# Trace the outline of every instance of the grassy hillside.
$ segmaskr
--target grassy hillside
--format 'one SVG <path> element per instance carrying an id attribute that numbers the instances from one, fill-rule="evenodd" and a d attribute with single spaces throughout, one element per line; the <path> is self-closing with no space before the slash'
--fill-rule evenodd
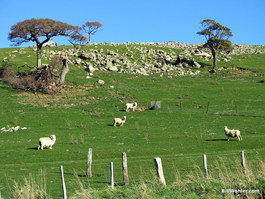
<path id="1" fill-rule="evenodd" d="M 226 67 L 214 74 L 207 73 L 212 61 L 195 60 L 204 64 L 205 68 L 195 69 L 201 72 L 195 76 L 176 76 L 156 74 L 146 76 L 106 71 L 96 71 L 91 79 L 86 79 L 87 73 L 80 65 L 70 64 L 70 71 L 66 77 L 67 87 L 60 93 L 53 96 L 37 93 L 15 91 L 11 87 L 0 82 L 0 93 L 1 113 L 0 127 L 13 126 L 23 126 L 29 129 L 7 133 L 0 133 L 0 191 L 3 198 L 10 198 L 14 189 L 14 181 L 23 184 L 25 178 L 31 176 L 38 181 L 45 177 L 46 191 L 53 198 L 61 198 L 61 187 L 59 166 L 64 165 L 66 183 L 69 195 L 73 194 L 78 187 L 77 183 L 78 179 L 87 187 L 103 189 L 108 186 L 109 176 L 109 162 L 114 162 L 115 182 L 118 186 L 122 184 L 121 162 L 121 152 L 127 152 L 130 181 L 131 186 L 145 180 L 153 179 L 154 173 L 153 157 L 161 157 L 163 163 L 165 176 L 168 185 L 172 185 L 176 180 L 176 174 L 184 179 L 202 165 L 202 154 L 208 154 L 208 165 L 211 176 L 219 174 L 220 162 L 231 171 L 239 170 L 240 166 L 239 152 L 244 150 L 246 154 L 247 164 L 252 166 L 254 172 L 253 176 L 258 176 L 258 165 L 260 161 L 264 161 L 265 150 L 264 146 L 265 132 L 264 92 L 265 54 L 244 54 L 232 56 L 231 62 L 218 62 L 219 67 Z M 9 49 L 0 49 L 0 61 L 7 57 L 16 67 L 24 64 L 35 65 L 35 52 L 30 48 L 11 48 Z M 125 103 L 137 101 L 140 107 L 145 108 L 150 107 L 150 102 L 156 100 L 161 101 L 161 108 L 156 110 L 124 112 Z M 57 141 L 52 150 L 47 149 L 42 151 L 36 150 L 39 137 L 57 135 Z M 223 129 L 224 125 L 230 128 L 240 129 L 243 141 L 239 142 L 235 139 L 227 142 Z M 93 177 L 88 179 L 84 177 L 86 170 L 87 152 L 88 148 L 93 148 Z M 86 48 L 95 49 L 101 48 L 113 50 L 117 49 L 119 53 L 125 53 L 126 49 L 123 45 L 115 46 L 107 45 L 100 46 L 91 46 Z M 127 120 L 123 127 L 112 127 L 113 117 L 121 117 L 127 115 Z M 147 46 L 154 49 L 158 48 L 178 55 L 182 50 Z M 104 80 L 106 84 L 100 85 L 95 82 L 100 79 Z M 139 53 L 132 51 L 135 55 L 133 59 L 141 57 Z M 54 50 L 65 48 L 71 47 L 56 47 Z M 49 58 L 42 61 L 49 63 Z"/>

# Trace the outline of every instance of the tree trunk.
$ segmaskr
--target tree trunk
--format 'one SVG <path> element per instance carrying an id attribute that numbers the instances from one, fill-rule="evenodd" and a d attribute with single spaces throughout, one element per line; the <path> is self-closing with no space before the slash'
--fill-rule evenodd
<path id="1" fill-rule="evenodd" d="M 37 68 L 40 68 L 41 66 L 41 47 L 37 45 Z"/>
<path id="2" fill-rule="evenodd" d="M 63 58 L 62 62 L 63 64 L 62 70 L 60 76 L 60 84 L 64 84 L 66 74 L 67 74 L 69 70 L 67 60 L 67 58 Z"/>
<path id="3" fill-rule="evenodd" d="M 92 33 L 89 33 L 88 36 L 88 40 L 87 44 L 90 44 Z"/>
<path id="4" fill-rule="evenodd" d="M 213 69 L 214 71 L 217 67 L 217 54 L 215 49 L 211 49 L 213 58 Z"/>

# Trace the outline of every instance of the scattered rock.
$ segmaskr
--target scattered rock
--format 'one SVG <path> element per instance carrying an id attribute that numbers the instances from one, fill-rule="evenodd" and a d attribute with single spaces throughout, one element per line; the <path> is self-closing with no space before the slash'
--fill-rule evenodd
<path id="1" fill-rule="evenodd" d="M 86 71 L 89 73 L 87 79 L 96 71 L 110 71 L 124 73 L 129 73 L 138 75 L 148 75 L 158 73 L 164 73 L 168 76 L 172 76 L 194 75 L 199 74 L 199 70 L 194 72 L 194 69 L 204 67 L 193 59 L 211 60 L 212 56 L 209 50 L 202 48 L 202 44 L 192 44 L 170 41 L 169 42 L 159 43 L 148 42 L 142 43 L 143 42 L 137 43 L 108 43 L 108 45 L 115 47 L 122 45 L 124 49 L 120 52 L 119 49 L 112 50 L 103 48 L 106 44 L 107 43 L 101 43 L 89 44 L 94 47 L 95 45 L 96 49 L 91 48 L 84 50 L 76 48 L 60 50 L 47 48 L 43 49 L 43 57 L 48 60 L 52 57 L 63 53 L 67 53 L 70 56 L 69 63 L 73 63 L 79 65 L 78 67 L 84 66 Z M 265 49 L 264 46 L 256 46 L 233 44 L 234 49 L 229 54 L 220 52 L 218 56 L 218 60 L 222 60 L 228 63 L 231 59 L 231 55 L 236 55 L 240 54 L 253 53 L 257 54 L 261 53 L 265 53 Z M 15 50 L 9 53 L 9 57 L 14 57 L 18 54 L 23 54 L 25 51 L 22 49 L 18 50 Z M 173 49 L 183 49 L 183 51 L 179 54 Z M 164 47 L 168 49 L 157 48 L 155 47 Z M 154 48 L 150 48 L 149 46 L 154 46 Z M 36 51 L 36 48 L 31 49 Z"/>
<path id="2" fill-rule="evenodd" d="M 112 66 L 108 67 L 108 68 L 109 71 L 113 71 L 117 72 L 118 70 L 117 66 L 110 65 Z"/>
<path id="3" fill-rule="evenodd" d="M 97 83 L 101 85 L 104 85 L 105 84 L 104 80 L 98 80 Z"/>
<path id="4" fill-rule="evenodd" d="M 82 59 L 78 58 L 74 60 L 73 63 L 76 64 L 80 65 L 82 63 Z"/>
<path id="5" fill-rule="evenodd" d="M 8 127 L 4 127 L 0 129 L 1 131 L 1 133 L 10 132 L 12 132 L 21 130 L 25 130 L 28 128 L 26 127 L 19 127 L 21 126 L 12 127 L 6 126 Z"/>
<path id="6" fill-rule="evenodd" d="M 92 64 L 87 64 L 85 65 L 86 69 L 85 70 L 90 73 L 92 73 L 96 71 L 96 68 L 93 67 Z"/>

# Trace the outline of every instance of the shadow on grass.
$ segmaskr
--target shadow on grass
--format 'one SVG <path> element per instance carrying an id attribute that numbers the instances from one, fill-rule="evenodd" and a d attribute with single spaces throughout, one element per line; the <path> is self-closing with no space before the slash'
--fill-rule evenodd
<path id="1" fill-rule="evenodd" d="M 238 114 L 227 114 L 217 113 L 213 113 L 214 115 L 225 116 L 231 116 L 246 117 L 261 118 L 265 118 L 265 116 L 258 116 L 252 115 Z"/>
<path id="2" fill-rule="evenodd" d="M 204 141 L 227 141 L 227 139 L 207 139 Z M 232 141 L 237 141 L 235 140 L 229 140 L 229 142 Z"/>
<path id="3" fill-rule="evenodd" d="M 33 148 L 28 148 L 28 150 L 38 150 L 38 147 L 31 147 Z"/>

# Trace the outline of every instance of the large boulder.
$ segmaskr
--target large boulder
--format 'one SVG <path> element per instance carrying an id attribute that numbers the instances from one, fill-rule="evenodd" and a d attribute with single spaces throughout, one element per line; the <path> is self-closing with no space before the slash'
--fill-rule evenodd
<path id="1" fill-rule="evenodd" d="M 79 57 L 79 58 L 89 60 L 95 61 L 96 59 L 96 55 L 93 53 L 82 53 Z"/>
<path id="2" fill-rule="evenodd" d="M 118 70 L 117 66 L 114 66 L 112 65 L 107 68 L 109 71 L 116 71 L 114 72 L 118 71 Z"/>
<path id="3" fill-rule="evenodd" d="M 43 44 L 43 47 L 56 47 L 57 45 L 57 43 L 53 41 L 49 41 L 49 42 Z"/>
<path id="4" fill-rule="evenodd" d="M 86 64 L 85 67 L 86 65 L 86 69 L 85 69 L 87 72 L 92 73 L 97 70 L 97 69 L 92 66 L 92 64 Z"/>
<path id="5" fill-rule="evenodd" d="M 98 80 L 97 83 L 101 85 L 104 85 L 105 83 L 105 81 L 103 80 Z"/>

